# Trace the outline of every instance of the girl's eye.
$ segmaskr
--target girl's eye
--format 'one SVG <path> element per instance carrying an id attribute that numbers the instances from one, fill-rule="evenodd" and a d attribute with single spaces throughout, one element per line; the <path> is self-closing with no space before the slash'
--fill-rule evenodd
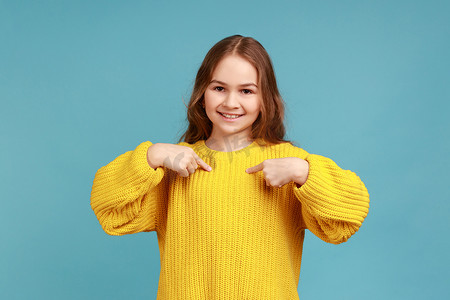
<path id="1" fill-rule="evenodd" d="M 242 90 L 244 94 L 248 95 L 253 93 L 253 91 L 248 89 L 244 89 Z M 214 86 L 214 90 L 218 91 L 220 92 L 224 90 L 224 88 L 220 86 L 216 86 L 215 88 Z"/>

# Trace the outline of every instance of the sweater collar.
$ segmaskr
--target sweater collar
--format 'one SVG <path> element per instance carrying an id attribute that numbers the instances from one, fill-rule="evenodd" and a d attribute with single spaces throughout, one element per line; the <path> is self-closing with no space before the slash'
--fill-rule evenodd
<path id="1" fill-rule="evenodd" d="M 211 149 L 205 144 L 205 140 L 201 140 L 195 143 L 194 149 L 200 153 L 208 157 L 212 157 L 217 160 L 221 160 L 228 159 L 232 157 L 238 157 L 243 156 L 247 157 L 250 156 L 251 152 L 259 148 L 264 145 L 264 141 L 260 139 L 255 139 L 251 144 L 241 149 L 233 151 L 220 151 Z"/>

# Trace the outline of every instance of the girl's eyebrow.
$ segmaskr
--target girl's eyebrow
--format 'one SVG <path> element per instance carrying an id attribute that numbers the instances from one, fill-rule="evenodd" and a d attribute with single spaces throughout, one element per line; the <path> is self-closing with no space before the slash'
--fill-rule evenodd
<path id="1" fill-rule="evenodd" d="M 222 84 L 223 85 L 227 85 L 226 83 L 218 80 L 213 79 L 210 83 L 210 84 L 215 82 L 216 83 Z M 256 87 L 257 89 L 257 85 L 253 83 L 246 83 L 244 84 L 243 84 L 238 85 L 242 87 L 244 86 L 248 86 L 252 85 Z"/>

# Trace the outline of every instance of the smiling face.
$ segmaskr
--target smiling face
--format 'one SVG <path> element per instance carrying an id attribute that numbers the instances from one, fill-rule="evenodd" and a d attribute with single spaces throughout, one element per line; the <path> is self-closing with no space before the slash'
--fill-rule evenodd
<path id="1" fill-rule="evenodd" d="M 249 140 L 251 132 L 252 126 L 259 114 L 262 100 L 258 87 L 258 76 L 256 68 L 246 60 L 240 56 L 236 55 L 227 55 L 218 63 L 212 75 L 212 78 L 204 94 L 204 104 L 206 113 L 213 125 L 212 133 L 209 139 L 217 141 L 221 144 L 228 139 L 239 141 Z"/>

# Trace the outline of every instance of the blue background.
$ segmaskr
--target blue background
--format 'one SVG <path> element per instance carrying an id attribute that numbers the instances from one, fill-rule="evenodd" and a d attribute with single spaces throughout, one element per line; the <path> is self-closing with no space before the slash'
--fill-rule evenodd
<path id="1" fill-rule="evenodd" d="M 0 299 L 156 299 L 160 267 L 156 232 L 114 237 L 103 232 L 90 206 L 90 192 L 96 170 L 144 141 L 175 143 L 185 128 L 185 108 L 183 101 L 188 102 L 197 70 L 209 48 L 224 37 L 235 34 L 254 37 L 262 43 L 272 58 L 280 90 L 287 106 L 287 138 L 297 142 L 308 152 L 331 157 L 340 167 L 357 172 L 369 190 L 371 201 L 370 212 L 360 230 L 346 243 L 339 245 L 326 244 L 307 231 L 298 292 L 301 299 L 438 299 L 449 297 L 449 167 L 450 5 L 448 1 L 355 1 L 346 1 L 201 1 L 0 1 L 0 175 L 1 193 L 0 228 Z"/>

